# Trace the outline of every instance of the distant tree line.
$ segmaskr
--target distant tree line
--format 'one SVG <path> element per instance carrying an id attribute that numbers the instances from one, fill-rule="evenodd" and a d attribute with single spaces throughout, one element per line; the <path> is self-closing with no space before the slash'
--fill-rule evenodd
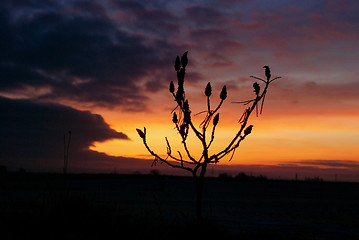
<path id="1" fill-rule="evenodd" d="M 267 181 L 268 179 L 267 177 L 261 174 L 258 176 L 247 175 L 247 174 L 243 172 L 239 172 L 236 176 L 233 177 L 227 173 L 220 173 L 218 176 L 218 178 L 223 179 L 232 179 L 242 181 Z"/>

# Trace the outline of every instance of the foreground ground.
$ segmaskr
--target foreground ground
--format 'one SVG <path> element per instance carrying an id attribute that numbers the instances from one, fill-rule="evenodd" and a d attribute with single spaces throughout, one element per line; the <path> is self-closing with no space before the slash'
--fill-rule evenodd
<path id="1" fill-rule="evenodd" d="M 204 205 L 205 221 L 201 226 L 194 222 L 194 190 L 191 178 L 163 176 L 131 175 L 69 175 L 66 179 L 60 174 L 5 174 L 0 177 L 0 221 L 1 239 L 20 239 L 34 237 L 38 239 L 117 239 L 131 236 L 132 239 L 182 239 L 190 237 L 205 237 L 209 239 L 298 239 L 359 239 L 359 183 L 349 183 L 303 182 L 285 181 L 241 181 L 233 179 L 225 179 L 211 178 L 206 181 Z"/>

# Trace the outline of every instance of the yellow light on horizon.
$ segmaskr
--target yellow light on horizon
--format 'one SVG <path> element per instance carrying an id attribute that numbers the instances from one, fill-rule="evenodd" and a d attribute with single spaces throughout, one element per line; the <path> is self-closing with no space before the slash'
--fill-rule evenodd
<path id="1" fill-rule="evenodd" d="M 357 118 L 353 119 L 347 119 L 349 124 L 337 126 L 336 122 L 345 121 L 336 117 L 323 119 L 304 116 L 300 118 L 258 119 L 253 117 L 254 131 L 241 144 L 231 162 L 227 162 L 230 156 L 223 158 L 223 163 L 228 164 L 275 164 L 281 162 L 286 162 L 311 159 L 358 160 L 359 152 L 358 144 L 359 142 L 359 130 L 357 124 Z M 144 124 L 143 117 L 138 117 L 125 121 L 121 121 L 121 131 L 127 134 L 131 140 L 114 140 L 101 143 L 95 143 L 91 149 L 105 153 L 109 155 L 148 159 L 153 159 L 145 148 L 135 129 Z M 171 123 L 170 119 L 154 118 L 154 120 L 147 118 L 147 137 L 150 147 L 157 153 L 162 156 L 166 156 L 167 146 L 166 147 L 165 136 L 170 142 L 173 154 L 180 150 L 183 156 L 186 156 L 185 152 L 181 143 L 181 139 Z M 217 129 L 214 142 L 210 150 L 210 154 L 216 153 L 226 147 L 234 136 L 239 127 L 239 123 L 233 123 L 233 117 L 229 117 L 232 119 L 221 119 Z M 194 156 L 200 158 L 202 150 L 200 142 L 192 134 L 188 140 L 188 145 Z M 208 134 L 210 135 L 211 128 L 208 128 Z M 116 123 L 111 125 L 117 127 Z"/>

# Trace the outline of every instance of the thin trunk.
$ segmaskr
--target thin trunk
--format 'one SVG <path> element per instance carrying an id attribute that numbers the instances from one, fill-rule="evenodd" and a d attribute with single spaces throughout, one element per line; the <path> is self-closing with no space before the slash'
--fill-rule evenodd
<path id="1" fill-rule="evenodd" d="M 203 199 L 204 183 L 204 179 L 206 171 L 207 165 L 206 163 L 202 165 L 201 171 L 199 176 L 197 176 L 194 174 L 195 185 L 196 191 L 196 216 L 197 220 L 201 222 L 203 220 L 202 205 Z"/>
<path id="2" fill-rule="evenodd" d="M 200 178 L 202 177 L 197 177 L 196 181 L 195 179 L 196 195 L 196 217 L 198 221 L 202 221 L 203 218 L 202 213 L 202 207 L 203 189 L 203 179 Z"/>

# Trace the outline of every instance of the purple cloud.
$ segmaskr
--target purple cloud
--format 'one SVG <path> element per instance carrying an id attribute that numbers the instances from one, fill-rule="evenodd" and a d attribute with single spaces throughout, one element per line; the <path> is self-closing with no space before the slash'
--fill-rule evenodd
<path id="1" fill-rule="evenodd" d="M 289 1 L 279 4 L 269 4 L 257 1 L 247 1 L 177 2 L 165 3 L 157 0 L 146 4 L 140 1 L 121 1 L 111 0 L 100 2 L 69 1 L 65 3 L 48 1 L 36 4 L 28 1 L 6 1 L 1 3 L 0 22 L 1 44 L 0 69 L 1 74 L 0 93 L 4 96 L 15 95 L 20 91 L 24 94 L 31 89 L 47 89 L 41 94 L 28 93 L 28 97 L 36 96 L 43 101 L 70 100 L 104 107 L 123 106 L 126 110 L 141 111 L 146 110 L 147 92 L 152 93 L 167 87 L 175 56 L 187 50 L 194 55 L 191 67 L 195 75 L 204 78 L 213 75 L 212 71 L 220 71 L 215 74 L 224 76 L 223 82 L 239 77 L 237 69 L 242 68 L 252 74 L 262 64 L 275 64 L 280 73 L 288 73 L 288 78 L 303 71 L 310 77 L 324 71 L 329 75 L 336 69 L 344 73 L 344 69 L 337 69 L 338 62 L 333 60 L 333 55 L 345 69 L 347 79 L 353 75 L 356 69 L 353 63 L 358 58 L 347 53 L 355 44 L 358 37 L 358 16 L 355 10 L 359 5 L 354 1 L 347 1 L 339 7 L 335 3 L 323 1 L 307 4 L 299 2 Z M 212 61 L 210 57 L 215 55 L 216 59 Z"/>

